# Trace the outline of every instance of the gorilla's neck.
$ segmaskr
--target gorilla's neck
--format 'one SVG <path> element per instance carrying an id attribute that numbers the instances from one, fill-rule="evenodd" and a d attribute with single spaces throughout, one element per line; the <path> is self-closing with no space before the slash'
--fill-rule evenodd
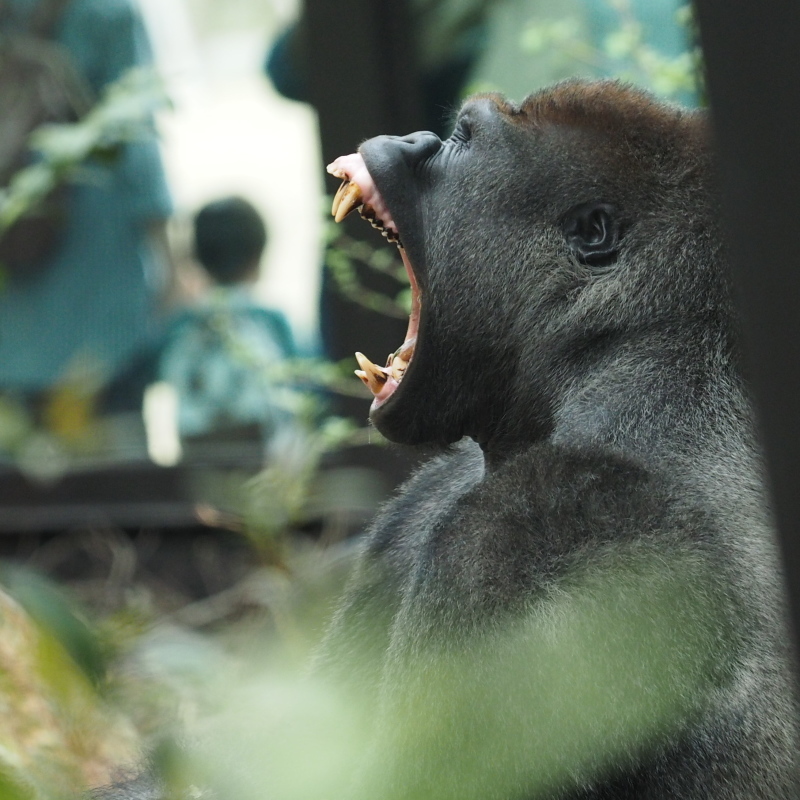
<path id="1" fill-rule="evenodd" d="M 593 368 L 566 386 L 555 406 L 552 440 L 566 444 L 606 446 L 646 461 L 692 459 L 692 451 L 708 448 L 714 439 L 727 440 L 733 430 L 740 430 L 742 417 L 750 413 L 741 383 L 728 355 L 720 348 L 713 353 L 693 342 L 677 341 L 669 348 L 661 340 L 659 347 L 637 346 L 611 353 Z"/>
<path id="2" fill-rule="evenodd" d="M 599 352 L 596 358 L 577 361 L 552 376 L 549 382 L 540 380 L 532 368 L 515 388 L 512 408 L 503 415 L 505 423 L 497 426 L 481 443 L 489 470 L 498 467 L 505 459 L 544 439 L 568 446 L 609 448 L 644 461 L 693 460 L 692 450 L 705 449 L 719 438 L 721 449 L 750 411 L 740 379 L 724 344 L 712 348 L 682 336 L 673 338 L 661 331 L 645 337 L 618 341 Z"/>

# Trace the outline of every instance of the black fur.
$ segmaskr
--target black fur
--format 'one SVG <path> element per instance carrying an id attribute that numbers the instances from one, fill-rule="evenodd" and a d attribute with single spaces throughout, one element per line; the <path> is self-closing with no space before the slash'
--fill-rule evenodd
<path id="1" fill-rule="evenodd" d="M 452 445 L 411 479 L 374 522 L 352 583 L 318 657 L 317 671 L 351 687 L 375 736 L 355 784 L 354 796 L 393 798 L 672 798 L 714 800 L 795 797 L 799 786 L 798 722 L 780 577 L 748 394 L 740 372 L 736 328 L 712 185 L 709 139 L 704 116 L 657 103 L 646 95 L 614 83 L 567 83 L 529 98 L 518 107 L 495 95 L 476 96 L 463 105 L 453 138 L 443 143 L 428 133 L 368 140 L 360 150 L 396 222 L 424 295 L 417 351 L 400 388 L 371 418 L 386 436 L 401 443 Z M 540 718 L 551 714 L 555 732 L 571 698 L 537 695 L 536 676 L 581 670 L 583 665 L 558 661 L 568 628 L 559 609 L 591 596 L 582 624 L 610 627 L 597 664 L 617 664 L 620 675 L 592 671 L 593 655 L 578 648 L 599 699 L 621 691 L 620 704 L 673 690 L 675 718 L 626 738 L 618 718 L 579 711 L 567 746 L 548 756 Z M 641 650 L 613 623 L 618 612 L 647 638 Z M 645 662 L 653 649 L 666 654 L 653 671 Z M 606 608 L 599 599 L 607 590 L 618 599 Z M 586 735 L 596 743 L 584 753 L 577 744 Z"/>

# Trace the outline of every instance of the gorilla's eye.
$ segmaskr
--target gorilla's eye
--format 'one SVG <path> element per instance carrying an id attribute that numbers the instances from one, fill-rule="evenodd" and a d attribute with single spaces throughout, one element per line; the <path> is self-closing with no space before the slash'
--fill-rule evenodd
<path id="1" fill-rule="evenodd" d="M 611 265 L 617 258 L 621 237 L 621 227 L 616 209 L 610 204 L 598 202 L 587 202 L 574 207 L 563 218 L 563 229 L 567 244 L 580 262 L 592 266 L 601 267 Z"/>

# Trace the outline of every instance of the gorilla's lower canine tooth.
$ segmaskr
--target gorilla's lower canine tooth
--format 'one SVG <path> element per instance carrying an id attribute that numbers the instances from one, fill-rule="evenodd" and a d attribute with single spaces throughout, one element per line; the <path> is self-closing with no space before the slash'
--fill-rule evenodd
<path id="1" fill-rule="evenodd" d="M 380 368 L 374 364 L 361 353 L 357 352 L 355 355 L 361 370 L 357 370 L 355 374 L 365 382 L 375 396 L 380 392 L 389 376 Z"/>
<path id="2" fill-rule="evenodd" d="M 369 379 L 366 372 L 362 370 L 354 370 L 354 374 L 360 378 L 365 384 L 369 389 Z"/>
<path id="3" fill-rule="evenodd" d="M 339 204 L 334 214 L 336 223 L 340 222 L 352 211 L 361 204 L 362 193 L 360 188 L 357 184 L 350 182 L 344 190 L 341 195 Z"/>

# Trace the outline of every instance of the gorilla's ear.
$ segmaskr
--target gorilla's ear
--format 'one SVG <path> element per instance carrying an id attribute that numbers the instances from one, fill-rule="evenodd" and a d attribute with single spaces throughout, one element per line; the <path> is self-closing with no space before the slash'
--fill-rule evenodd
<path id="1" fill-rule="evenodd" d="M 621 225 L 615 208 L 609 204 L 595 201 L 580 204 L 574 207 L 564 216 L 562 225 L 567 244 L 580 262 L 597 267 L 610 266 L 616 259 L 621 239 Z"/>

